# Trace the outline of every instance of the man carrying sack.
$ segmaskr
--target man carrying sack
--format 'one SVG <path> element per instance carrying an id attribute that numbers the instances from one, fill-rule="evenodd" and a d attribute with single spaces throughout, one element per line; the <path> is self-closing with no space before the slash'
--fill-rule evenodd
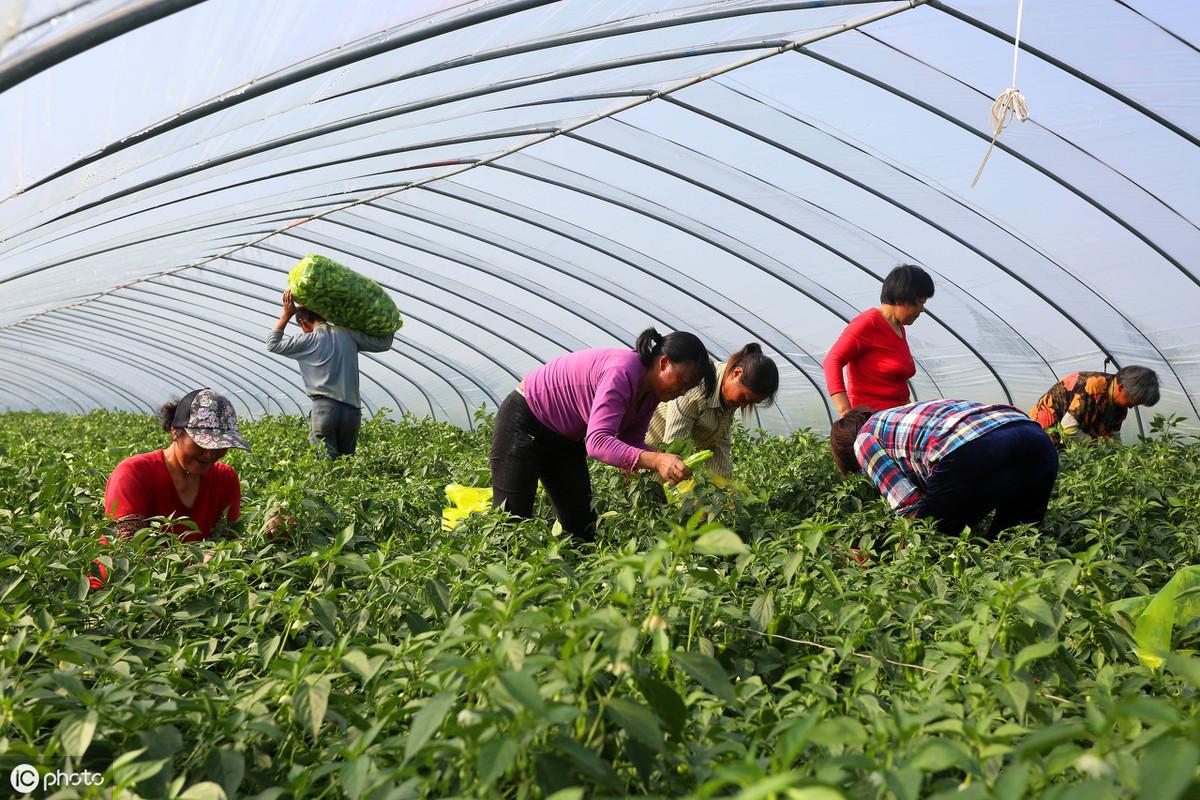
<path id="1" fill-rule="evenodd" d="M 354 454 L 361 422 L 358 356 L 359 351 L 382 352 L 389 350 L 395 334 L 371 336 L 349 328 L 332 325 L 311 309 L 296 306 L 290 290 L 283 292 L 281 315 L 266 339 L 267 351 L 298 360 L 306 392 L 313 401 L 310 416 L 310 442 L 323 445 L 326 456 L 331 459 Z M 303 335 L 285 337 L 283 332 L 294 315 Z"/>

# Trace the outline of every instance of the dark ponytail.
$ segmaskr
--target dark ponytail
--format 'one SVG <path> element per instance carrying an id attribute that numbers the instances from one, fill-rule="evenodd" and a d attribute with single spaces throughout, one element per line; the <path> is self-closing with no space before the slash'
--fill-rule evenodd
<path id="1" fill-rule="evenodd" d="M 157 418 L 164 432 L 171 433 L 174 427 L 173 423 L 180 400 L 175 399 L 163 404 L 157 411 Z"/>
<path id="2" fill-rule="evenodd" d="M 779 385 L 779 373 L 775 361 L 763 354 L 761 344 L 752 341 L 730 356 L 726 363 L 725 375 L 729 375 L 734 368 L 741 367 L 743 371 L 741 378 L 742 385 L 758 396 L 764 398 L 759 405 L 768 406 L 773 404 Z"/>
<path id="3" fill-rule="evenodd" d="M 643 365 L 649 368 L 658 356 L 665 355 L 672 363 L 692 365 L 701 378 L 705 395 L 711 394 L 716 384 L 715 369 L 704 345 L 696 335 L 688 332 L 675 331 L 664 336 L 653 328 L 647 328 L 637 338 L 635 348 Z"/>

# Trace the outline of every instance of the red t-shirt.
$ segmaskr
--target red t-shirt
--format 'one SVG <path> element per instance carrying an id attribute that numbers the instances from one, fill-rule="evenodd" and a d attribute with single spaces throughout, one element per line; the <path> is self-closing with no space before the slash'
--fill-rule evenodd
<path id="1" fill-rule="evenodd" d="M 172 515 L 191 519 L 200 530 L 191 533 L 186 526 L 176 525 L 174 532 L 181 535 L 184 541 L 195 541 L 209 538 L 222 514 L 227 511 L 229 522 L 237 521 L 240 513 L 240 484 L 236 470 L 223 463 L 217 461 L 201 479 L 199 489 L 193 505 L 189 508 L 183 504 L 167 469 L 163 451 L 158 450 L 124 459 L 114 470 L 108 480 L 105 493 L 105 511 L 115 519 L 131 515 L 147 517 Z"/>
<path id="2" fill-rule="evenodd" d="M 240 516 L 240 483 L 236 470 L 225 464 L 216 461 L 203 477 L 194 503 L 190 508 L 184 505 L 167 470 L 163 450 L 158 450 L 127 458 L 116 467 L 108 479 L 105 492 L 105 511 L 114 519 L 132 515 L 147 517 L 163 516 L 186 517 L 194 522 L 200 530 L 193 532 L 184 524 L 175 525 L 173 532 L 180 535 L 183 541 L 197 541 L 209 538 L 223 513 L 232 523 Z M 100 576 L 89 576 L 92 589 L 102 588 L 107 575 L 104 566 L 98 563 Z M 101 536 L 102 543 L 107 544 L 107 539 Z"/>
<path id="3" fill-rule="evenodd" d="M 908 346 L 903 325 L 899 337 L 876 307 L 862 313 L 850 321 L 827 355 L 823 363 L 828 392 L 832 395 L 847 391 L 851 407 L 866 406 L 876 411 L 910 403 L 910 395 L 907 383 L 916 373 L 916 367 Z M 843 367 L 846 371 L 849 385 L 848 391 L 843 380 Z"/>

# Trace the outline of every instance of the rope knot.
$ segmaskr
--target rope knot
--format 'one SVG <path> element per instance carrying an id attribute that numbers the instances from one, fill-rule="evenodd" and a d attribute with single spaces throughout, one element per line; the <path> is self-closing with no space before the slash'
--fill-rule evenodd
<path id="1" fill-rule="evenodd" d="M 1014 116 L 1021 122 L 1026 121 L 1030 115 L 1023 95 L 1014 87 L 1010 87 L 998 96 L 991 108 L 990 113 L 994 130 L 990 145 L 971 184 L 972 189 L 976 185 L 988 160 L 1001 131 L 1009 124 Z"/>
<path id="2" fill-rule="evenodd" d="M 1018 0 L 1016 26 L 1013 42 L 1014 46 L 1011 86 L 998 96 L 991 109 L 991 115 L 993 126 L 993 135 L 987 151 L 972 183 L 971 188 L 975 187 L 979 180 L 1001 131 L 1008 125 L 1014 115 L 1021 122 L 1028 120 L 1029 114 L 1024 97 L 1016 88 L 1017 78 L 1017 62 L 1020 51 L 1020 37 L 1023 6 L 1023 0 Z"/>

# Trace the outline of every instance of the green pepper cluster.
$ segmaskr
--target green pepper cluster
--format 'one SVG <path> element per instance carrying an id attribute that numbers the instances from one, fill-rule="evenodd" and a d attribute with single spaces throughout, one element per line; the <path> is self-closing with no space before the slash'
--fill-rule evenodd
<path id="1" fill-rule="evenodd" d="M 372 336 L 390 335 L 399 330 L 403 323 L 399 310 L 389 295 L 377 282 L 322 255 L 307 255 L 289 273 L 288 286 L 296 303 L 312 310 L 333 324 L 353 329 Z"/>

